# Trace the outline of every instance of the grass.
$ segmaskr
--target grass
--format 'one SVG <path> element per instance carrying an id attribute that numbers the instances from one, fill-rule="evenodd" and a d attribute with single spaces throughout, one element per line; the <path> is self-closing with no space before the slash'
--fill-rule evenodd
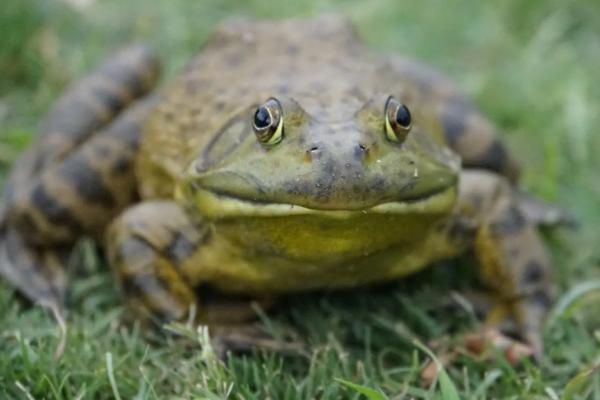
<path id="1" fill-rule="evenodd" d="M 582 222 L 579 231 L 562 230 L 546 235 L 557 266 L 557 279 L 563 295 L 545 330 L 546 356 L 540 366 L 529 363 L 513 368 L 499 357 L 485 364 L 465 357 L 446 369 L 461 398 L 600 398 L 600 379 L 594 367 L 600 362 L 600 319 L 597 314 L 600 253 L 596 231 L 600 223 L 600 159 L 595 152 L 600 150 L 600 83 L 597 70 L 600 63 L 600 10 L 593 1 L 545 0 L 482 2 L 427 0 L 423 2 L 383 0 L 369 2 L 349 1 L 244 2 L 208 0 L 201 3 L 181 0 L 81 1 L 5 0 L 0 10 L 0 173 L 1 177 L 35 134 L 36 122 L 69 81 L 81 75 L 119 44 L 137 40 L 152 42 L 165 57 L 169 77 L 192 55 L 217 21 L 238 14 L 276 18 L 325 12 L 343 13 L 351 17 L 372 47 L 414 55 L 446 70 L 475 98 L 481 109 L 501 127 L 510 146 L 526 166 L 522 185 L 537 195 L 570 208 Z M 365 386 L 389 398 L 444 399 L 438 388 L 421 388 L 418 374 L 428 357 L 412 344 L 415 337 L 422 341 L 475 327 L 470 314 L 460 310 L 449 313 L 444 306 L 450 290 L 467 286 L 465 275 L 455 273 L 456 268 L 466 273 L 468 265 L 449 263 L 385 287 L 330 293 L 309 293 L 282 299 L 276 312 L 261 320 L 265 329 L 278 336 L 291 331 L 310 342 L 310 353 L 298 356 L 262 352 L 232 356 L 221 364 L 205 345 L 206 337 L 191 330 L 185 334 L 193 340 L 182 340 L 161 332 L 146 332 L 128 321 L 110 278 L 89 243 L 78 250 L 79 277 L 71 285 L 68 346 L 59 361 L 52 357 L 58 342 L 58 328 L 47 313 L 22 301 L 9 286 L 0 283 L 0 397 L 21 399 L 138 398 L 358 399 L 362 396 L 341 381 Z"/>

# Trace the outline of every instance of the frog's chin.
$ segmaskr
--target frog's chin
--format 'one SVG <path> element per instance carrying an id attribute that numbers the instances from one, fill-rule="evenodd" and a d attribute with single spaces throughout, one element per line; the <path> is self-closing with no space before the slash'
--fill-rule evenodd
<path id="1" fill-rule="evenodd" d="M 213 220 L 231 218 L 256 217 L 277 217 L 311 215 L 316 215 L 328 218 L 339 218 L 344 219 L 371 213 L 396 215 L 403 214 L 443 214 L 449 212 L 454 206 L 457 195 L 457 187 L 449 186 L 424 197 L 408 200 L 387 202 L 364 208 L 347 210 L 316 209 L 293 204 L 258 202 L 250 199 L 246 199 L 215 193 L 209 190 L 201 189 L 195 191 L 192 199 L 186 196 L 188 203 L 191 199 L 193 204 L 204 218 Z"/>

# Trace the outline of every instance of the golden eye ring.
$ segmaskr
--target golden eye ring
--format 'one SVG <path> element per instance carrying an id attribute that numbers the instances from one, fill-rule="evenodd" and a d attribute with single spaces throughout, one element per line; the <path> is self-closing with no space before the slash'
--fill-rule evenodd
<path id="1" fill-rule="evenodd" d="M 253 129 L 259 142 L 267 146 L 273 146 L 280 142 L 283 138 L 283 119 L 281 106 L 278 100 L 274 98 L 271 98 L 257 108 L 253 116 Z"/>
<path id="2" fill-rule="evenodd" d="M 392 95 L 386 100 L 385 111 L 385 132 L 387 139 L 395 143 L 402 143 L 406 138 L 412 126 L 412 117 L 408 108 L 397 100 Z"/>

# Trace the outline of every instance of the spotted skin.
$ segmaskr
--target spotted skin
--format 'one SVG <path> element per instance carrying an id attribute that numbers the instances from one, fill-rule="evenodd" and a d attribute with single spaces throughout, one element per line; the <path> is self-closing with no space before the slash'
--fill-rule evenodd
<path id="1" fill-rule="evenodd" d="M 163 88 L 159 100 L 148 98 L 121 111 L 150 90 L 160 70 L 151 52 L 141 47 L 123 53 L 71 88 L 43 121 L 38 142 L 16 165 L 0 204 L 0 256 L 6 261 L 2 274 L 34 300 L 61 299 L 65 285 L 61 259 L 81 235 L 90 235 L 105 244 L 109 262 L 129 304 L 138 315 L 162 321 L 188 319 L 193 311 L 200 321 L 235 319 L 233 309 L 208 307 L 199 301 L 198 288 L 209 286 L 224 293 L 259 297 L 307 289 L 351 287 L 400 278 L 439 260 L 475 251 L 481 277 L 497 296 L 499 304 L 517 323 L 523 336 L 541 353 L 540 328 L 553 296 L 551 268 L 535 226 L 549 215 L 531 200 L 524 208 L 521 194 L 514 189 L 520 167 L 497 136 L 497 131 L 449 79 L 429 67 L 405 57 L 380 55 L 364 47 L 351 23 L 334 17 L 274 22 L 232 21 L 220 26 L 177 78 Z M 251 121 L 254 109 L 271 96 L 278 100 L 284 120 L 282 143 L 269 147 L 258 142 Z M 405 140 L 392 143 L 384 132 L 384 106 L 391 94 L 408 107 L 415 122 Z"/>

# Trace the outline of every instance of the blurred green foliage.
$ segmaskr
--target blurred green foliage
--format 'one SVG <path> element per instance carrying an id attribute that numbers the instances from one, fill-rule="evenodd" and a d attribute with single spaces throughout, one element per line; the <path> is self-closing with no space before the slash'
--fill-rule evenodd
<path id="1" fill-rule="evenodd" d="M 0 178 L 34 135 L 37 121 L 65 87 L 117 47 L 134 40 L 152 43 L 164 57 L 166 78 L 173 75 L 198 48 L 217 22 L 231 16 L 275 18 L 323 13 L 343 13 L 353 20 L 371 47 L 415 56 L 442 68 L 457 79 L 487 115 L 503 130 L 506 141 L 524 164 L 523 186 L 540 196 L 570 208 L 582 222 L 579 231 L 562 230 L 548 235 L 548 243 L 555 256 L 559 286 L 572 295 L 579 284 L 600 279 L 597 227 L 600 223 L 600 158 L 594 153 L 600 149 L 600 78 L 600 8 L 595 0 L 509 0 L 498 2 L 427 0 L 320 1 L 306 0 L 292 2 L 215 0 L 190 1 L 184 0 L 3 0 L 0 10 Z M 55 323 L 45 313 L 22 302 L 9 287 L 0 285 L 0 398 L 113 398 L 115 391 L 108 378 L 106 353 L 111 353 L 113 379 L 122 398 L 163 398 L 167 397 L 230 398 L 359 398 L 335 383 L 334 377 L 381 389 L 392 398 L 436 398 L 436 393 L 420 387 L 418 376 L 423 360 L 411 342 L 415 335 L 425 340 L 472 327 L 471 316 L 460 312 L 447 313 L 443 306 L 449 290 L 465 285 L 464 276 L 449 268 L 436 268 L 384 289 L 361 289 L 345 293 L 300 294 L 283 300 L 279 312 L 263 323 L 275 335 L 294 329 L 311 343 L 311 354 L 298 358 L 272 354 L 254 354 L 229 358 L 226 366 L 207 366 L 197 346 L 119 324 L 122 309 L 109 275 L 89 246 L 83 248 L 85 273 L 73 283 L 69 344 L 63 357 L 57 362 L 51 355 L 57 343 Z M 499 360 L 486 364 L 467 359 L 447 370 L 463 398 L 559 398 L 568 379 L 600 362 L 597 295 L 555 316 L 546 330 L 547 357 L 540 366 L 529 364 L 515 368 Z M 600 379 L 582 385 L 590 396 L 600 398 Z"/>

